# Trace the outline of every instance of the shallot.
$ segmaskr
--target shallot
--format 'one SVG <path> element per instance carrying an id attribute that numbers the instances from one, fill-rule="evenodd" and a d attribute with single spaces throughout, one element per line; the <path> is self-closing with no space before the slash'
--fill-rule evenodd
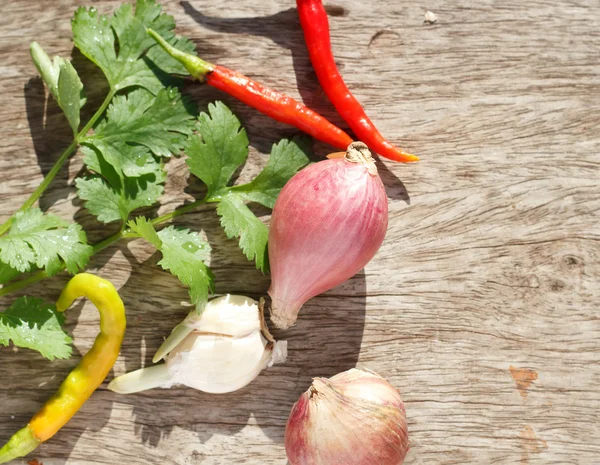
<path id="1" fill-rule="evenodd" d="M 277 327 L 285 329 L 293 325 L 303 304 L 311 298 L 342 283 L 357 273 L 372 259 L 384 240 L 388 222 L 388 206 L 386 193 L 373 159 L 366 145 L 360 142 L 354 142 L 349 146 L 345 155 L 316 163 L 300 171 L 285 185 L 274 206 L 270 227 L 268 247 L 272 279 L 269 294 L 272 298 L 271 319 Z"/>
<path id="2" fill-rule="evenodd" d="M 351 369 L 329 379 L 315 378 L 310 388 L 304 393 L 293 407 L 287 423 L 285 434 L 285 446 L 288 459 L 292 465 L 401 465 L 409 448 L 405 409 L 399 393 L 387 380 L 372 372 L 360 369 Z"/>

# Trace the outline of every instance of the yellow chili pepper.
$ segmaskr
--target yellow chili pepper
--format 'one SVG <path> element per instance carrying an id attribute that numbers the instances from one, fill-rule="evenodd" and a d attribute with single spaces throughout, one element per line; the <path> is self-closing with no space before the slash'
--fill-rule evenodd
<path id="1" fill-rule="evenodd" d="M 100 314 L 100 332 L 91 349 L 82 359 L 78 365 L 67 377 L 60 386 L 58 391 L 31 420 L 29 424 L 14 435 L 0 451 L 0 465 L 15 458 L 25 456 L 43 442 L 49 439 L 59 431 L 83 405 L 106 377 L 113 366 L 119 353 L 126 325 L 125 309 L 122 300 L 113 285 L 108 281 L 90 274 L 82 273 L 73 277 L 63 290 L 56 304 L 57 311 L 64 312 L 78 297 L 86 297 L 94 303 Z"/>

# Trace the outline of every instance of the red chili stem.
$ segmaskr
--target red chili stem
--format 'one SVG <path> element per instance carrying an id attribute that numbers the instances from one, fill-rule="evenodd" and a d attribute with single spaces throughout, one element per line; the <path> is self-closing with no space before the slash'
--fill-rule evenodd
<path id="1" fill-rule="evenodd" d="M 295 127 L 309 134 L 316 139 L 329 144 L 344 151 L 353 141 L 349 135 L 320 115 L 294 99 L 284 94 L 269 88 L 239 73 L 224 67 L 207 62 L 195 56 L 181 51 L 172 46 L 153 30 L 148 29 L 148 33 L 160 44 L 162 48 L 174 58 L 183 64 L 193 77 L 227 93 L 275 120 Z"/>
<path id="2" fill-rule="evenodd" d="M 418 157 L 406 153 L 386 140 L 366 114 L 360 103 L 349 90 L 337 68 L 331 48 L 329 24 L 326 11 L 321 0 L 297 0 L 297 8 L 306 43 L 311 61 L 319 81 L 327 96 L 338 112 L 350 127 L 358 139 L 367 144 L 372 150 L 389 159 L 402 162 L 410 162 L 417 161 Z"/>

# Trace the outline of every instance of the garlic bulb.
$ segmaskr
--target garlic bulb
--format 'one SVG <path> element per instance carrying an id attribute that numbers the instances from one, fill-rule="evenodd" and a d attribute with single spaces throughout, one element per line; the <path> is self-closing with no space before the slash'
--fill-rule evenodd
<path id="1" fill-rule="evenodd" d="M 299 310 L 307 300 L 342 283 L 357 273 L 372 259 L 384 240 L 388 223 L 388 203 L 385 190 L 372 157 L 366 145 L 360 142 L 355 142 L 349 146 L 345 155 L 316 163 L 300 171 L 285 185 L 276 201 L 270 223 L 268 246 L 272 280 L 269 294 L 272 298 L 271 319 L 278 328 L 286 329 L 296 321 Z"/>
<path id="2" fill-rule="evenodd" d="M 157 387 L 168 388 L 177 385 L 185 385 L 209 393 L 227 393 L 240 389 L 248 384 L 266 367 L 285 360 L 287 348 L 285 341 L 275 342 L 265 326 L 262 311 L 262 305 L 247 297 L 234 295 L 228 295 L 211 300 L 199 316 L 193 311 L 181 324 L 177 326 L 157 354 L 155 360 L 167 355 L 165 363 L 138 370 L 116 378 L 108 385 L 109 389 L 121 393 L 132 393 Z"/>
<path id="3" fill-rule="evenodd" d="M 292 465 L 398 465 L 403 462 L 409 447 L 405 409 L 398 391 L 385 379 L 374 373 L 360 369 L 352 369 L 328 379 L 315 378 L 309 390 L 304 393 L 292 409 L 285 432 L 285 446 L 288 459 Z"/>

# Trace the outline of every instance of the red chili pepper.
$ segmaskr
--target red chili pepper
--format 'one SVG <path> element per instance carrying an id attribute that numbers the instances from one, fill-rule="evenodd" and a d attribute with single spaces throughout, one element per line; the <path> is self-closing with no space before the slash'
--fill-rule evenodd
<path id="1" fill-rule="evenodd" d="M 297 0 L 297 7 L 311 61 L 319 81 L 327 96 L 338 112 L 351 128 L 358 139 L 368 145 L 372 150 L 389 159 L 402 162 L 409 162 L 418 161 L 418 157 L 406 153 L 386 140 L 365 113 L 361 105 L 349 90 L 339 72 L 332 54 L 328 19 L 327 14 L 321 0 Z"/>
<path id="2" fill-rule="evenodd" d="M 185 66 L 188 71 L 194 78 L 205 81 L 210 85 L 231 95 L 275 120 L 294 126 L 321 141 L 340 149 L 345 150 L 353 141 L 349 135 L 317 113 L 289 96 L 268 88 L 261 84 L 241 74 L 227 68 L 209 63 L 195 56 L 181 51 L 170 45 L 155 31 L 148 29 L 148 33 L 160 44 L 165 51 Z"/>

